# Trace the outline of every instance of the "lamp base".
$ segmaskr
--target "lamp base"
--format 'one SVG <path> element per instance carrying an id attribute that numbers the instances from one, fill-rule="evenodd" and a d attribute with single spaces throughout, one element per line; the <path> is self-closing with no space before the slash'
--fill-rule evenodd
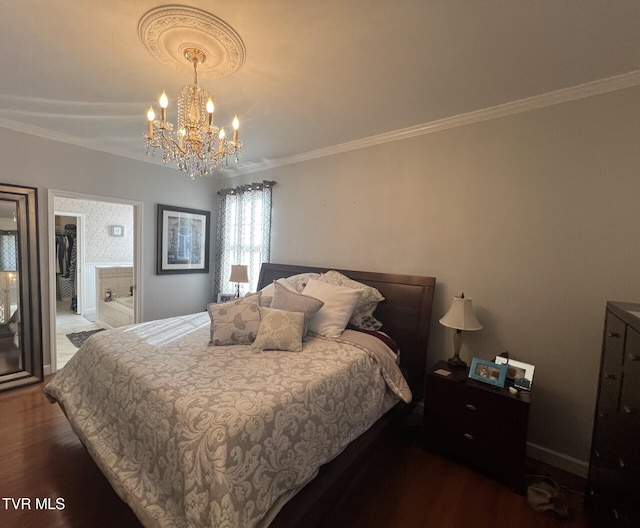
<path id="1" fill-rule="evenodd" d="M 451 367 L 456 368 L 465 368 L 467 367 L 467 363 L 460 358 L 458 354 L 456 354 L 447 360 L 447 364 Z"/>
<path id="2" fill-rule="evenodd" d="M 454 355 L 447 360 L 448 365 L 454 368 L 466 368 L 467 366 L 466 362 L 461 359 L 459 354 L 461 349 L 462 343 L 462 333 L 460 329 L 456 329 L 455 333 L 453 335 L 453 343 Z"/>

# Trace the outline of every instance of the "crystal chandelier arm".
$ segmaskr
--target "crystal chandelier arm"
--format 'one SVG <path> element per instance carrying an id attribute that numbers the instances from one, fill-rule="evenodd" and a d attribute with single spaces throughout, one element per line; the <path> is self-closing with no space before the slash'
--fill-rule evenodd
<path id="1" fill-rule="evenodd" d="M 177 164 L 179 170 L 189 173 L 192 180 L 196 175 L 204 176 L 212 173 L 216 167 L 227 164 L 229 156 L 234 156 L 237 163 L 243 144 L 238 138 L 239 121 L 236 115 L 233 121 L 233 134 L 232 139 L 225 138 L 225 130 L 214 125 L 214 105 L 210 93 L 197 86 L 197 66 L 206 60 L 206 55 L 200 49 L 188 48 L 183 55 L 193 64 L 193 84 L 182 87 L 179 93 L 177 127 L 167 121 L 168 99 L 164 91 L 160 99 L 161 118 L 156 120 L 152 107 L 148 113 L 148 131 L 145 135 L 147 146 L 147 154 L 155 155 L 156 151 L 161 151 L 163 163 L 172 162 Z"/>
<path id="2" fill-rule="evenodd" d="M 184 155 L 187 151 L 181 144 L 174 139 L 171 135 L 167 134 L 166 129 L 162 128 L 160 131 L 164 145 L 167 145 L 170 150 L 175 152 L 179 152 Z"/>

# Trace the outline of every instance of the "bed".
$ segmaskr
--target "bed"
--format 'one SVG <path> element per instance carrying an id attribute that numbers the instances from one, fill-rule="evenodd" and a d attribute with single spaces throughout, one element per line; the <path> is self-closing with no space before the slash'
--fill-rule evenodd
<path id="1" fill-rule="evenodd" d="M 209 346 L 215 340 L 210 316 L 206 312 L 102 332 L 93 335 L 44 390 L 49 399 L 60 404 L 74 430 L 120 497 L 129 504 L 144 526 L 312 527 L 321 525 L 329 506 L 339 502 L 380 440 L 422 397 L 432 300 L 435 282 L 434 278 L 263 263 L 258 286 L 260 290 L 276 281 L 311 274 L 336 273 L 381 292 L 383 297 L 373 313 L 373 320 L 382 323 L 382 330 L 398 344 L 399 360 L 373 331 L 346 330 L 337 337 L 308 336 L 299 352 L 258 351 L 250 344 Z M 266 299 L 267 295 L 241 300 L 243 306 Z M 303 287 L 319 286 L 315 278 Z"/>

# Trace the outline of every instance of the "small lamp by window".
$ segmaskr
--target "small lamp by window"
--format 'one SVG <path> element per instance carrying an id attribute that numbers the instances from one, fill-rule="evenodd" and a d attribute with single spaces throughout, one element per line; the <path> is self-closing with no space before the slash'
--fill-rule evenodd
<path id="1" fill-rule="evenodd" d="M 483 328 L 473 313 L 472 304 L 472 298 L 464 298 L 464 292 L 459 296 L 455 296 L 452 304 L 448 312 L 438 321 L 444 326 L 455 329 L 453 336 L 453 341 L 454 355 L 446 362 L 451 366 L 457 368 L 467 367 L 467 364 L 459 356 L 462 344 L 462 331 L 472 331 L 479 330 Z"/>
<path id="2" fill-rule="evenodd" d="M 249 283 L 248 274 L 248 265 L 231 265 L 231 274 L 229 280 L 231 282 L 236 282 L 237 286 L 236 297 L 240 297 L 240 283 Z"/>

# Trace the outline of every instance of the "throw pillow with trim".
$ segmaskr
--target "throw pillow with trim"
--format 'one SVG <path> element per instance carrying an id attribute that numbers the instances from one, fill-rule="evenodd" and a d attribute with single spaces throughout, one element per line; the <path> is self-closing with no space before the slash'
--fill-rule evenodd
<path id="1" fill-rule="evenodd" d="M 271 303 L 270 308 L 278 309 L 288 311 L 304 313 L 305 324 L 307 325 L 312 317 L 321 309 L 324 304 L 321 300 L 290 290 L 284 285 L 277 281 L 273 283 L 275 289 L 273 299 Z"/>
<path id="2" fill-rule="evenodd" d="M 302 340 L 304 329 L 304 312 L 294 312 L 270 308 L 260 308 L 261 320 L 259 328 L 253 346 L 258 349 L 263 350 L 277 350 L 297 352 L 302 350 Z"/>
<path id="3" fill-rule="evenodd" d="M 208 305 L 207 310 L 211 320 L 209 345 L 219 346 L 241 344 L 251 344 L 255 339 L 260 323 L 260 294 L 240 298 L 224 303 L 212 303 Z"/>

